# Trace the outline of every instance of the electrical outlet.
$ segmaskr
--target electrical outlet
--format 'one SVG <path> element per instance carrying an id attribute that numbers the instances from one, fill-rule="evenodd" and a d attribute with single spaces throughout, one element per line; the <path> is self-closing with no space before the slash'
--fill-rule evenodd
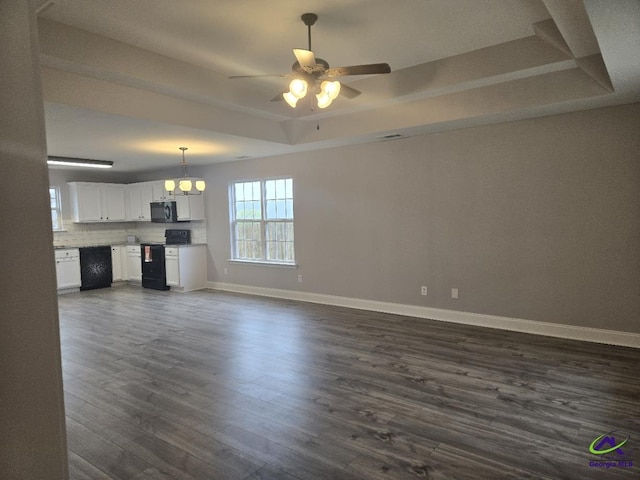
<path id="1" fill-rule="evenodd" d="M 458 299 L 459 297 L 459 293 L 457 288 L 452 288 L 451 291 L 451 298 L 454 299 Z"/>
<path id="2" fill-rule="evenodd" d="M 421 289 L 421 294 L 422 296 L 426 296 L 427 294 L 427 286 L 422 286 Z"/>
<path id="3" fill-rule="evenodd" d="M 224 275 L 227 275 L 228 273 L 228 268 L 225 267 L 224 270 Z"/>
<path id="4" fill-rule="evenodd" d="M 300 275 L 298 275 L 298 282 L 301 283 L 303 282 L 303 277 L 300 273 Z"/>

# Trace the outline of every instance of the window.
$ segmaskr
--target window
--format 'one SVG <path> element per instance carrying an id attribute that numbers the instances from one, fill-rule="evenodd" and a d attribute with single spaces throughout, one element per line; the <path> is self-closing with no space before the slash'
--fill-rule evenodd
<path id="1" fill-rule="evenodd" d="M 60 197 L 60 191 L 58 187 L 49 187 L 49 194 L 51 211 L 52 225 L 53 231 L 60 231 L 63 229 L 62 220 L 62 215 Z"/>
<path id="2" fill-rule="evenodd" d="M 292 178 L 275 179 L 239 182 L 233 183 L 230 188 L 230 207 L 232 242 L 232 258 L 237 260 L 260 261 L 282 264 L 291 264 L 295 263 L 294 245 L 293 182 Z"/>

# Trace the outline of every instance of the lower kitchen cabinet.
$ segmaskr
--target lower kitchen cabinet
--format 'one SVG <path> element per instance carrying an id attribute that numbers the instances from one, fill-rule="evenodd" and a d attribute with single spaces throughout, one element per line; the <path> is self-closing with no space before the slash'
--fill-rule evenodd
<path id="1" fill-rule="evenodd" d="M 142 282 L 141 256 L 141 250 L 139 245 L 126 245 L 127 269 L 127 279 L 131 281 Z"/>
<path id="2" fill-rule="evenodd" d="M 55 250 L 57 289 L 60 290 L 74 288 L 79 288 L 81 285 L 80 262 L 79 249 L 75 248 L 70 249 L 59 249 Z"/>
<path id="3" fill-rule="evenodd" d="M 207 262 L 205 245 L 182 245 L 178 246 L 165 246 L 165 265 L 167 285 L 171 286 L 171 290 L 179 291 L 183 292 L 197 290 L 206 288 L 207 276 L 207 272 L 206 268 Z"/>
<path id="4" fill-rule="evenodd" d="M 112 269 L 112 282 L 123 281 L 128 280 L 128 264 L 127 247 L 123 245 L 111 245 Z"/>

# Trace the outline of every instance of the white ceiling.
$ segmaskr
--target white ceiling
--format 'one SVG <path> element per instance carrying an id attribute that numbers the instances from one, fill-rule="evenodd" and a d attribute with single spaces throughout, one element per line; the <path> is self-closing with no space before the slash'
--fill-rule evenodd
<path id="1" fill-rule="evenodd" d="M 135 0 L 42 0 L 38 15 L 48 148 L 50 155 L 113 160 L 117 171 L 141 171 L 177 165 L 180 146 L 188 146 L 188 162 L 194 165 L 373 141 L 392 133 L 410 135 L 640 100 L 640 3 L 635 0 L 469 0 L 333 0 L 327 1 L 265 0 Z M 355 99 L 340 97 L 328 109 L 320 111 L 301 101 L 296 109 L 270 99 L 286 89 L 286 78 L 228 79 L 233 75 L 289 73 L 294 59 L 291 48 L 307 48 L 307 29 L 300 19 L 301 13 L 316 12 L 320 18 L 312 28 L 312 50 L 334 66 L 388 62 L 393 73 L 385 75 L 340 78 L 364 93 Z"/>

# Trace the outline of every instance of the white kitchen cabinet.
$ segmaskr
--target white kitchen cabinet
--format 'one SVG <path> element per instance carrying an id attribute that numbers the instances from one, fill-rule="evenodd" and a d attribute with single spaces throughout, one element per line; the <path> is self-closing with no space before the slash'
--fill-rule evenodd
<path id="1" fill-rule="evenodd" d="M 160 181 L 150 182 L 152 189 L 152 196 L 154 202 L 163 202 L 176 200 L 175 199 L 174 193 L 167 191 L 164 187 L 164 180 Z"/>
<path id="2" fill-rule="evenodd" d="M 71 182 L 69 185 L 71 205 L 73 222 L 77 223 L 92 222 L 105 222 L 126 221 L 125 185 L 116 184 L 75 182 Z"/>
<path id="3" fill-rule="evenodd" d="M 126 246 L 115 245 L 111 247 L 112 265 L 112 281 L 114 282 L 128 280 L 128 266 L 127 253 Z"/>
<path id="4" fill-rule="evenodd" d="M 131 281 L 142 282 L 141 256 L 141 249 L 139 245 L 130 245 L 126 247 L 127 257 L 127 279 Z"/>
<path id="5" fill-rule="evenodd" d="M 80 262 L 79 255 L 79 249 L 74 248 L 72 249 L 57 249 L 54 253 L 55 255 L 56 269 L 57 289 L 60 290 L 72 288 L 79 288 L 81 284 Z"/>
<path id="6" fill-rule="evenodd" d="M 126 188 L 124 185 L 106 184 L 101 187 L 101 195 L 102 209 L 105 216 L 105 221 L 126 221 Z"/>
<path id="7" fill-rule="evenodd" d="M 153 200 L 153 187 L 151 182 L 144 182 L 142 183 L 131 184 L 127 186 L 128 194 L 127 200 L 128 198 L 127 218 L 131 221 L 151 221 L 150 204 Z"/>
<path id="8" fill-rule="evenodd" d="M 166 279 L 167 285 L 174 286 L 180 286 L 179 256 L 179 247 L 165 247 L 165 263 Z"/>
<path id="9" fill-rule="evenodd" d="M 177 219 L 180 221 L 187 221 L 204 220 L 204 207 L 203 194 L 195 195 L 186 195 L 178 193 L 175 197 L 177 210 Z"/>
<path id="10" fill-rule="evenodd" d="M 165 246 L 165 268 L 167 285 L 170 285 L 172 290 L 184 292 L 207 288 L 207 272 L 206 245 L 181 245 L 179 246 Z"/>

